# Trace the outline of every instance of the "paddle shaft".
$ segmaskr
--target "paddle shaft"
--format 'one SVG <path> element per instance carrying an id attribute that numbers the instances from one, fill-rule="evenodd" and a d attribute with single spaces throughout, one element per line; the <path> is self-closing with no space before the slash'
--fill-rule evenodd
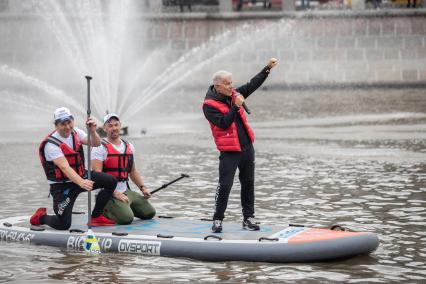
<path id="1" fill-rule="evenodd" d="M 155 194 L 154 193 L 159 191 L 178 181 L 184 178 L 186 178 L 190 176 L 185 174 L 180 174 L 182 175 L 178 178 L 166 184 L 164 184 L 160 187 L 152 191 L 151 190 L 151 194 Z"/>
<path id="2" fill-rule="evenodd" d="M 91 181 L 91 138 L 90 127 L 91 126 L 87 125 L 88 139 L 87 162 L 88 170 L 87 179 Z M 89 119 L 91 114 L 90 101 L 90 80 L 93 78 L 89 76 L 85 76 L 85 77 L 87 81 L 87 119 Z M 88 191 L 88 228 L 91 229 L 91 191 Z"/>

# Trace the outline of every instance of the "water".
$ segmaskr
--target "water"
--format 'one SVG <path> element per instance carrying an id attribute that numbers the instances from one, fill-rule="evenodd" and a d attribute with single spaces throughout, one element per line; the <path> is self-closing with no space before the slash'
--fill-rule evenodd
<path id="1" fill-rule="evenodd" d="M 47 110 L 51 112 L 60 104 L 66 104 L 79 119 L 84 118 L 86 95 L 84 75 L 93 76 L 91 83 L 92 115 L 99 119 L 108 111 L 117 113 L 130 124 L 146 117 L 144 113 L 150 105 L 161 97 L 166 97 L 182 86 L 193 86 L 193 77 L 202 78 L 215 72 L 215 68 L 246 69 L 235 66 L 236 59 L 242 57 L 242 50 L 266 48 L 270 44 L 269 39 L 278 35 L 285 43 L 289 37 L 298 34 L 293 20 L 260 23 L 255 27 L 251 24 L 232 26 L 227 30 L 215 35 L 187 51 L 174 51 L 172 43 L 151 49 L 141 26 L 150 25 L 140 17 L 145 11 L 138 8 L 139 3 L 135 0 L 115 1 L 89 1 L 85 0 L 67 1 L 47 0 L 42 2 L 32 1 L 34 8 L 31 15 L 22 15 L 22 21 L 27 20 L 32 24 L 20 26 L 20 20 L 16 24 L 6 23 L 20 34 L 19 40 L 15 41 L 16 49 L 37 62 L 36 68 L 27 62 L 18 67 L 12 63 L 0 62 L 0 82 L 5 85 L 0 101 L 4 105 L 22 105 L 45 118 Z M 24 48 L 33 45 L 41 46 L 40 54 L 34 55 Z M 264 66 L 269 58 L 278 54 L 268 54 L 256 68 Z M 13 112 L 22 119 L 26 112 L 16 107 Z M 41 73 L 38 68 L 41 61 L 46 66 Z M 3 42 L 5 49 L 9 49 L 9 42 Z M 33 124 L 30 118 L 24 124 Z M 248 54 L 250 60 L 257 61 Z M 166 34 L 160 36 L 167 38 Z"/>
<path id="2" fill-rule="evenodd" d="M 91 91 L 92 97 L 91 106 L 95 117 L 102 117 L 106 111 L 122 111 L 122 105 L 129 106 L 127 88 L 134 90 L 133 85 L 126 80 L 142 65 L 140 60 L 146 56 L 141 45 L 134 42 L 135 35 L 129 27 L 134 26 L 133 15 L 137 1 L 132 0 L 116 1 L 88 1 L 84 0 L 68 1 L 47 0 L 42 2 L 36 1 L 17 1 L 16 6 L 33 6 L 32 15 L 18 15 L 19 20 L 16 24 L 9 19 L 2 19 L 7 27 L 17 34 L 12 42 L 5 41 L 1 43 L 0 49 L 9 50 L 11 45 L 23 55 L 30 59 L 19 66 L 13 59 L 8 62 L 0 62 L 0 81 L 4 87 L 5 96 L 0 96 L 0 102 L 9 105 L 19 104 L 29 108 L 36 100 L 35 107 L 31 110 L 43 116 L 43 112 L 40 108 L 49 109 L 51 113 L 57 105 L 57 101 L 67 105 L 80 118 L 84 117 L 85 101 L 86 93 L 84 76 L 89 75 L 93 77 Z M 36 45 L 40 51 L 36 55 L 31 53 L 26 47 Z M 14 112 L 25 114 L 21 109 L 15 107 Z M 8 98 L 8 93 L 17 94 L 13 99 Z M 37 70 L 41 63 L 45 66 L 43 71 Z M 32 21 L 30 25 L 22 24 L 26 20 Z M 35 69 L 31 61 L 37 61 Z M 139 21 L 137 25 L 143 25 L 143 21 Z"/>
<path id="3" fill-rule="evenodd" d="M 80 74 L 89 74 L 98 80 L 93 84 L 94 104 L 94 108 L 101 114 L 107 109 L 117 110 L 119 84 L 122 74 L 123 55 L 129 44 L 126 29 L 128 18 L 132 10 L 132 1 L 127 0 L 121 1 L 109 1 L 103 4 L 99 1 L 82 1 L 64 2 L 53 0 L 49 0 L 38 3 L 37 10 L 51 32 L 59 43 L 62 53 L 70 59 L 76 71 Z"/>
<path id="4" fill-rule="evenodd" d="M 242 25 L 232 30 L 227 30 L 220 34 L 211 38 L 199 46 L 193 48 L 188 52 L 184 54 L 177 60 L 171 64 L 144 88 L 142 92 L 132 100 L 132 105 L 124 110 L 122 109 L 126 119 L 130 119 L 139 114 L 142 109 L 150 104 L 161 96 L 165 96 L 183 85 L 190 85 L 191 80 L 194 76 L 198 76 L 201 71 L 209 70 L 213 65 L 223 69 L 225 64 L 232 70 L 236 67 L 229 63 L 234 62 L 235 58 L 239 58 L 242 50 L 246 50 L 249 45 L 251 49 L 256 44 L 264 46 L 268 45 L 268 39 L 275 35 L 273 32 L 279 31 L 284 41 L 289 36 L 294 34 L 294 21 L 281 20 L 277 22 L 267 24 L 253 29 L 253 27 L 249 24 Z"/>
<path id="5" fill-rule="evenodd" d="M 425 91 L 420 89 L 384 90 L 349 90 L 288 92 L 261 89 L 248 101 L 253 113 L 249 118 L 256 133 L 256 213 L 263 224 L 279 224 L 298 223 L 310 226 L 327 226 L 339 224 L 354 230 L 372 231 L 380 236 L 381 245 L 373 255 L 326 263 L 302 264 L 277 264 L 234 262 L 215 263 L 158 257 L 109 254 L 93 257 L 56 248 L 0 242 L 0 281 L 47 283 L 61 281 L 65 283 L 86 282 L 192 282 L 196 281 L 259 282 L 377 282 L 424 282 L 426 278 L 425 192 L 426 188 L 426 110 Z M 174 51 L 169 47 L 162 47 L 147 53 L 144 39 L 135 43 L 132 38 L 132 1 L 46 1 L 34 3 L 40 20 L 33 23 L 44 36 L 22 37 L 16 49 L 26 46 L 49 46 L 41 50 L 39 61 L 45 65 L 45 74 L 37 74 L 30 64 L 22 69 L 0 62 L 0 78 L 5 88 L 0 91 L 0 111 L 3 120 L 0 139 L 1 218 L 29 214 L 42 205 L 50 208 L 52 200 L 47 198 L 48 189 L 37 155 L 37 144 L 50 129 L 53 109 L 65 103 L 75 112 L 80 128 L 85 116 L 85 95 L 84 74 L 93 75 L 93 108 L 95 116 L 101 117 L 106 110 L 119 112 L 126 123 L 131 122 L 130 132 L 137 151 L 136 160 L 146 182 L 152 189 L 184 173 L 192 176 L 161 192 L 152 199 L 159 215 L 192 218 L 211 217 L 217 177 L 218 155 L 214 148 L 207 124 L 201 113 L 201 105 L 204 89 L 197 86 L 188 89 L 192 78 L 208 68 L 232 70 L 239 81 L 249 79 L 238 77 L 250 71 L 234 63 L 233 58 L 247 57 L 251 62 L 252 50 L 270 44 L 271 36 L 278 36 L 284 45 L 288 36 L 298 37 L 297 46 L 309 47 L 290 20 L 267 23 L 260 27 L 241 26 L 214 37 L 175 60 L 162 65 L 167 54 Z M 226 220 L 241 221 L 239 185 L 236 181 L 230 199 Z M 268 81 L 287 70 L 284 57 L 282 67 L 278 66 Z M 81 196 L 76 204 L 77 210 L 86 210 L 86 196 Z M 147 129 L 148 135 L 139 134 L 142 127 Z"/>
<path id="6" fill-rule="evenodd" d="M 12 94 L 7 91 L 3 91 L 4 95 L 1 97 L 3 102 L 7 104 L 25 105 L 32 108 L 37 111 L 46 112 L 48 111 L 47 102 L 52 103 L 48 106 L 52 107 L 54 102 L 60 102 L 74 108 L 78 111 L 84 110 L 84 106 L 73 98 L 74 97 L 68 95 L 63 91 L 56 88 L 45 81 L 39 79 L 28 75 L 20 71 L 3 64 L 0 68 L 0 73 L 9 79 L 15 79 L 21 82 L 25 82 L 32 90 L 32 91 L 37 90 L 42 92 L 44 96 L 33 99 L 26 94 L 23 96 L 20 94 L 16 94 L 16 88 Z M 15 97 L 18 95 L 23 97 L 18 99 Z M 13 98 L 7 98 L 9 97 L 13 95 Z"/>
<path id="7" fill-rule="evenodd" d="M 369 283 L 423 283 L 426 279 L 426 163 L 426 111 L 425 91 L 421 89 L 399 90 L 350 90 L 289 92 L 266 90 L 259 90 L 247 101 L 253 113 L 249 118 L 256 133 L 256 216 L 264 224 L 282 224 L 295 223 L 322 227 L 337 224 L 355 230 L 364 230 L 377 233 L 380 239 L 379 249 L 371 255 L 324 263 L 300 264 L 280 264 L 237 262 L 202 262 L 188 259 L 110 254 L 92 257 L 79 253 L 57 248 L 0 242 L 0 281 L 47 283 L 61 281 L 65 283 L 106 281 L 115 283 L 148 281 L 153 282 L 219 282 L 292 282 L 315 283 L 322 282 Z M 203 93 L 191 93 L 191 100 L 180 100 L 179 96 L 170 98 L 170 108 L 181 109 L 185 116 L 175 112 L 168 117 L 150 124 L 147 135 L 131 138 L 137 150 L 136 161 L 146 182 L 153 189 L 185 172 L 192 176 L 158 193 L 152 200 L 159 215 L 190 218 L 211 217 L 217 176 L 218 156 L 199 107 Z M 25 130 L 2 132 L 0 174 L 2 198 L 1 217 L 31 214 L 35 208 L 42 206 L 50 207 L 52 200 L 47 198 L 48 189 L 37 156 L 37 144 L 17 137 L 29 137 Z M 235 182 L 225 220 L 240 221 L 239 182 Z M 79 210 L 86 210 L 86 196 L 81 196 L 76 205 Z M 34 131 L 29 140 L 40 140 L 45 133 Z M 152 104 L 152 108 L 165 106 Z"/>

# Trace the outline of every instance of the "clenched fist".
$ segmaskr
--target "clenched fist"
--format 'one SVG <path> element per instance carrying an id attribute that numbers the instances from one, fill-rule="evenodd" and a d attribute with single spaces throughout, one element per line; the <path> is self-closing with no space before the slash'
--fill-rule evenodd
<path id="1" fill-rule="evenodd" d="M 277 65 L 278 63 L 278 59 L 274 58 L 270 58 L 268 62 L 267 66 L 271 69 Z"/>

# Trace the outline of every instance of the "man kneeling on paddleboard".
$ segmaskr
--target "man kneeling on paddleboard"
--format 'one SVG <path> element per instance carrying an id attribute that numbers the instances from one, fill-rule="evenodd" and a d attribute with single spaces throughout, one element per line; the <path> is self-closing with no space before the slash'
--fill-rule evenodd
<path id="1" fill-rule="evenodd" d="M 278 60 L 272 57 L 266 66 L 246 84 L 234 89 L 232 79 L 232 74 L 226 71 L 219 71 L 214 74 L 212 85 L 208 88 L 203 105 L 203 112 L 210 125 L 213 137 L 217 147 L 220 152 L 219 163 L 219 183 L 216 191 L 215 200 L 215 211 L 213 217 L 213 222 L 212 231 L 218 233 L 222 231 L 222 222 L 227 205 L 234 178 L 237 168 L 239 169 L 239 178 L 241 185 L 241 199 L 243 218 L 243 228 L 249 230 L 260 230 L 254 219 L 254 184 L 255 162 L 255 152 L 253 146 L 254 138 L 254 134 L 248 123 L 244 110 L 248 113 L 250 113 L 248 109 L 244 104 L 244 100 L 260 87 L 269 75 L 270 70 L 278 64 Z"/>
<path id="2" fill-rule="evenodd" d="M 111 197 L 118 181 L 113 176 L 103 173 L 91 172 L 91 180 L 87 180 L 87 172 L 84 165 L 84 153 L 82 145 L 88 145 L 88 135 L 82 130 L 74 126 L 74 118 L 69 109 L 62 107 L 55 110 L 54 115 L 55 131 L 45 137 L 41 143 L 39 149 L 39 156 L 49 184 L 50 184 L 50 193 L 53 198 L 53 208 L 55 215 L 46 215 L 46 208 L 40 208 L 34 213 L 30 219 L 31 225 L 39 225 L 46 224 L 55 229 L 62 230 L 69 230 L 72 220 L 72 209 L 77 198 L 80 193 L 99 188 L 103 188 L 97 195 L 95 207 L 92 212 L 91 223 L 92 226 L 110 226 L 116 223 L 102 215 L 103 211 L 106 204 Z M 96 132 L 96 121 L 92 118 L 88 118 L 86 122 L 90 129 L 91 141 L 91 146 L 98 146 L 102 143 L 99 136 Z"/>
<path id="3" fill-rule="evenodd" d="M 104 210 L 104 215 L 120 224 L 130 224 L 135 216 L 141 219 L 152 219 L 156 213 L 154 208 L 147 199 L 151 197 L 150 191 L 144 184 L 141 176 L 135 165 L 134 156 L 135 150 L 133 145 L 120 138 L 121 123 L 117 114 L 110 113 L 106 115 L 103 120 L 103 128 L 107 135 L 107 138 L 102 140 L 102 145 L 98 147 L 94 148 L 91 156 L 93 168 L 95 171 L 107 173 L 115 177 L 118 181 L 117 186 L 113 194 L 113 198 L 108 202 Z M 131 190 L 128 183 L 129 177 L 137 186 L 141 191 L 143 195 Z"/>

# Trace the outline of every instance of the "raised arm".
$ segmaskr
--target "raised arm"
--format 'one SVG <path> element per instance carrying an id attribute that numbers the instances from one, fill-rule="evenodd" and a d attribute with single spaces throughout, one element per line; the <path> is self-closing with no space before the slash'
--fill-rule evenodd
<path id="1" fill-rule="evenodd" d="M 246 98 L 249 96 L 261 86 L 269 75 L 271 69 L 275 67 L 278 63 L 278 61 L 276 58 L 273 58 L 269 59 L 268 64 L 256 75 L 247 83 L 235 89 L 239 93 L 240 93 Z"/>

